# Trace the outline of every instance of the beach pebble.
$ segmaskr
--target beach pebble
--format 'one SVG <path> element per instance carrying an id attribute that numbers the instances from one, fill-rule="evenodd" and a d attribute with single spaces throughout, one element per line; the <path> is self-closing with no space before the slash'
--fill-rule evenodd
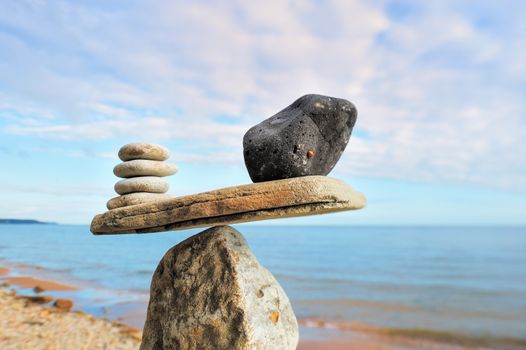
<path id="1" fill-rule="evenodd" d="M 110 210 L 122 207 L 130 206 L 139 204 L 155 202 L 172 198 L 172 196 L 166 194 L 158 193 L 137 192 L 120 196 L 110 199 L 107 203 L 107 208 Z"/>
<path id="2" fill-rule="evenodd" d="M 162 177 L 172 175 L 176 173 L 177 169 L 174 164 L 166 163 L 161 161 L 145 160 L 139 159 L 124 162 L 119 164 L 115 166 L 113 171 L 116 176 L 123 178 L 128 178 L 140 176 L 155 176 Z"/>
<path id="3" fill-rule="evenodd" d="M 146 176 L 144 177 L 140 177 L 125 179 L 117 182 L 114 188 L 117 193 L 122 195 L 135 192 L 163 193 L 167 192 L 169 188 L 169 182 L 161 177 Z"/>
<path id="4" fill-rule="evenodd" d="M 345 149 L 357 118 L 357 110 L 352 103 L 344 99 L 312 94 L 302 97 L 275 115 L 248 130 L 243 139 L 244 157 L 247 169 L 252 180 L 258 182 L 311 175 L 327 175 L 334 167 Z"/>
<path id="5" fill-rule="evenodd" d="M 155 144 L 139 143 L 131 143 L 124 146 L 119 150 L 118 155 L 122 161 L 126 161 L 138 159 L 154 160 L 161 161 L 168 159 L 170 155 L 168 149 L 160 145 Z"/>
<path id="6" fill-rule="evenodd" d="M 220 226 L 209 229 L 189 238 L 170 249 L 161 260 L 152 279 L 147 317 L 143 332 L 143 341 L 139 350 L 176 349 L 228 349 L 295 350 L 298 342 L 298 326 L 290 303 L 284 291 L 270 272 L 260 265 L 241 234 L 230 226 Z"/>
<path id="7" fill-rule="evenodd" d="M 69 299 L 62 298 L 58 298 L 52 305 L 59 309 L 65 311 L 70 311 L 73 306 L 73 301 Z"/>

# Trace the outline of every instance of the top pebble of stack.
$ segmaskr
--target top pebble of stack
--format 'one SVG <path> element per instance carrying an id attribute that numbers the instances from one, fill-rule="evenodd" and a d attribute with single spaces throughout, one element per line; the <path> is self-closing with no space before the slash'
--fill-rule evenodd
<path id="1" fill-rule="evenodd" d="M 135 159 L 151 160 L 162 161 L 167 160 L 170 156 L 168 149 L 162 146 L 153 144 L 141 143 L 131 143 L 124 146 L 120 149 L 118 155 L 122 161 L 137 160 Z"/>

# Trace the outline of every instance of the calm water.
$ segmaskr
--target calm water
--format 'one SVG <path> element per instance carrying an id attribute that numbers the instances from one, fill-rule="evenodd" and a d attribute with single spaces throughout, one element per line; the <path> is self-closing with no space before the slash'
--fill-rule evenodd
<path id="1" fill-rule="evenodd" d="M 313 318 L 338 323 L 353 321 L 381 327 L 419 329 L 526 339 L 526 228 L 465 228 L 349 227 L 290 227 L 237 225 L 259 259 L 277 278 L 291 299 L 298 319 Z M 97 313 L 104 309 L 117 310 L 126 302 L 145 302 L 152 272 L 166 250 L 199 230 L 147 235 L 91 236 L 88 226 L 0 225 L 0 258 L 15 262 L 41 266 L 48 269 L 45 273 L 70 280 L 85 287 L 82 293 L 87 311 Z"/>

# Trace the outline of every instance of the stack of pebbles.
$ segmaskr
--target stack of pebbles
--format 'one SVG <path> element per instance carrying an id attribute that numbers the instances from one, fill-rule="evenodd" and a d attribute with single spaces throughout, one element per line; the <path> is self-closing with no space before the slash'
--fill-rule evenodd
<path id="1" fill-rule="evenodd" d="M 175 174 L 177 170 L 176 166 L 172 164 L 163 162 L 170 157 L 169 150 L 162 146 L 154 144 L 138 143 L 131 143 L 122 147 L 119 151 L 118 156 L 123 162 L 114 167 L 114 175 L 125 179 L 115 183 L 115 190 L 120 196 L 110 199 L 107 203 L 107 208 L 110 210 L 122 207 L 162 200 L 171 197 L 165 194 L 169 188 L 169 182 L 163 177 Z"/>

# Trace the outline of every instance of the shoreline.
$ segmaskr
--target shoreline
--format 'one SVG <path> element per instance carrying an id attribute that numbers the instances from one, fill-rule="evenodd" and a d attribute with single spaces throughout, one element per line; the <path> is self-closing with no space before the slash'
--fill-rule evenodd
<path id="1" fill-rule="evenodd" d="M 14 263 L 0 258 L 0 290 L 2 298 L 8 298 L 5 293 L 12 293 L 13 300 L 3 304 L 4 309 L 9 309 L 8 303 L 19 306 L 21 300 L 27 305 L 39 308 L 35 315 L 56 311 L 57 307 L 51 305 L 58 299 L 71 301 L 69 310 L 59 310 L 64 314 L 82 315 L 78 318 L 109 323 L 120 334 L 126 334 L 137 342 L 137 349 L 140 341 L 142 325 L 146 312 L 147 302 L 131 302 L 117 303 L 107 309 L 101 306 L 102 312 L 94 312 L 96 299 L 82 298 L 84 287 L 63 279 L 56 280 L 52 272 L 47 274 L 43 267 Z M 424 330 L 396 329 L 385 329 L 354 322 L 333 322 L 310 318 L 298 320 L 301 331 L 307 333 L 307 337 L 301 336 L 297 350 L 340 350 L 352 348 L 367 350 L 410 350 L 441 349 L 445 350 L 474 349 L 507 349 L 511 350 L 526 349 L 526 342 L 514 339 L 468 336 Z M 6 315 L 0 314 L 0 322 L 6 322 Z M 82 328 L 76 327 L 78 332 L 85 332 Z M 47 300 L 45 306 L 37 304 Z M 0 342 L 4 336 L 0 331 Z"/>
<path id="2" fill-rule="evenodd" d="M 0 285 L 0 341 L 3 349 L 81 349 L 85 348 L 94 349 L 105 349 L 128 350 L 138 349 L 142 335 L 138 330 L 126 324 L 102 318 L 98 318 L 81 311 L 70 311 L 71 304 L 64 304 L 60 302 L 66 299 L 55 299 L 49 296 L 27 296 L 18 294 L 16 290 L 8 287 L 11 287 L 5 282 Z"/>
<path id="3" fill-rule="evenodd" d="M 29 296 L 47 295 L 56 298 L 63 298 L 73 301 L 72 311 L 81 311 L 98 318 L 108 319 L 129 324 L 131 328 L 142 329 L 144 320 L 142 314 L 146 315 L 147 301 L 137 299 L 135 293 L 128 293 L 132 296 L 129 301 L 121 301 L 117 298 L 123 291 L 105 288 L 88 281 L 79 280 L 69 275 L 69 271 L 56 271 L 43 267 L 10 261 L 0 258 L 0 285 L 8 284 L 11 289 L 22 295 Z"/>

